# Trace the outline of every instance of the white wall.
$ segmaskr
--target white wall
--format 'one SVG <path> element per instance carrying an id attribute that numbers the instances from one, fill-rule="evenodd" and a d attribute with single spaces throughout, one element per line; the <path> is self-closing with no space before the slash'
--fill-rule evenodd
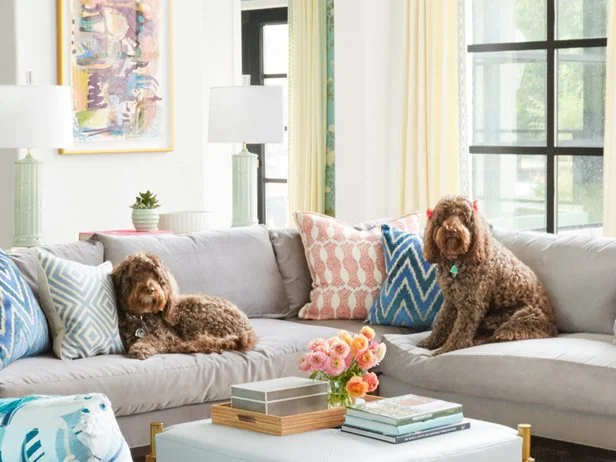
<path id="1" fill-rule="evenodd" d="M 398 172 L 400 149 L 400 139 L 403 51 L 403 0 L 335 0 L 335 60 L 336 124 L 336 216 L 342 220 L 353 223 L 377 217 L 395 216 L 399 211 Z"/>
<path id="2" fill-rule="evenodd" d="M 150 189 L 158 193 L 164 211 L 211 209 L 214 226 L 228 226 L 231 215 L 231 156 L 234 146 L 207 144 L 207 114 L 209 86 L 232 85 L 239 80 L 240 14 L 239 0 L 175 0 L 173 9 L 175 98 L 175 151 L 170 153 L 88 155 L 60 155 L 55 151 L 38 150 L 34 155 L 44 162 L 43 184 L 44 204 L 44 231 L 46 240 L 51 243 L 75 241 L 79 231 L 131 228 L 129 205 L 138 191 Z M 16 5 L 16 25 L 17 75 L 21 84 L 25 79 L 25 71 L 32 70 L 34 82 L 40 84 L 56 84 L 55 2 L 48 0 L 2 0 Z M 1 236 L 0 247 L 9 245 L 4 232 Z M 8 207 L 4 197 L 0 197 L 0 211 Z"/>

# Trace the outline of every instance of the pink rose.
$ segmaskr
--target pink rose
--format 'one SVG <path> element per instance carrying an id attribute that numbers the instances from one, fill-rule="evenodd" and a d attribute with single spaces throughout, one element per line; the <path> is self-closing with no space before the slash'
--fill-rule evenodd
<path id="1" fill-rule="evenodd" d="M 315 351 L 307 354 L 307 360 L 312 370 L 323 370 L 327 362 L 328 358 L 326 354 L 320 351 Z"/>
<path id="2" fill-rule="evenodd" d="M 376 390 L 379 384 L 379 382 L 378 378 L 376 374 L 372 372 L 368 372 L 363 376 L 363 380 L 368 386 L 368 392 L 372 392 Z"/>
<path id="3" fill-rule="evenodd" d="M 374 340 L 372 340 L 369 345 L 369 349 L 374 353 L 376 354 L 377 350 L 378 352 L 379 344 Z"/>
<path id="4" fill-rule="evenodd" d="M 316 351 L 325 351 L 326 346 L 325 341 L 323 338 L 314 338 L 313 340 L 309 342 L 308 347 L 309 350 L 313 352 Z"/>
<path id="5" fill-rule="evenodd" d="M 300 358 L 299 363 L 299 369 L 302 371 L 307 372 L 311 372 L 312 368 L 308 360 L 307 353 Z"/>
<path id="6" fill-rule="evenodd" d="M 327 362 L 325 370 L 327 374 L 333 377 L 336 377 L 343 373 L 346 369 L 346 367 L 344 359 L 336 357 L 331 357 Z"/>
<path id="7" fill-rule="evenodd" d="M 346 358 L 349 353 L 351 348 L 347 343 L 340 339 L 336 339 L 330 346 L 330 356 L 338 358 Z"/>
<path id="8" fill-rule="evenodd" d="M 369 350 L 365 350 L 361 352 L 358 352 L 355 358 L 360 368 L 365 371 L 373 367 L 376 363 L 376 357 L 373 352 Z"/>

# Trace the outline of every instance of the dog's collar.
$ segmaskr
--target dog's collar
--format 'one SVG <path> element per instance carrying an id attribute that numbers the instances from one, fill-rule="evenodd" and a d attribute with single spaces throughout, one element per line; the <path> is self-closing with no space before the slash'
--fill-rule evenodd
<path id="1" fill-rule="evenodd" d="M 138 316 L 135 315 L 131 313 L 127 313 L 132 317 L 138 319 L 140 323 L 140 327 L 137 328 L 134 333 L 135 337 L 139 338 L 140 339 L 144 337 L 147 333 L 147 326 L 144 320 L 142 315 Z"/>

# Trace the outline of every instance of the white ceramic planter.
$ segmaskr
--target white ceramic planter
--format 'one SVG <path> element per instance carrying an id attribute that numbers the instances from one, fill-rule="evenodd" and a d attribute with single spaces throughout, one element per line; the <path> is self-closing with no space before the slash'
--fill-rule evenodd
<path id="1" fill-rule="evenodd" d="M 137 231 L 154 231 L 158 230 L 159 218 L 159 213 L 157 209 L 133 209 L 132 214 L 132 221 L 134 226 Z"/>
<path id="2" fill-rule="evenodd" d="M 180 211 L 160 214 L 159 228 L 165 230 L 169 230 L 176 234 L 186 234 L 205 231 L 210 227 L 210 211 Z"/>

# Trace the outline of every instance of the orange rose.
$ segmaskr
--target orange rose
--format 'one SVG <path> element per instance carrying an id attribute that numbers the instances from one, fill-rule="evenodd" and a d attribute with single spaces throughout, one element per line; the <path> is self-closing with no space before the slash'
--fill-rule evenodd
<path id="1" fill-rule="evenodd" d="M 355 358 L 359 366 L 363 370 L 367 370 L 376 365 L 376 358 L 373 352 L 369 350 L 366 350 L 362 352 L 358 352 Z"/>
<path id="2" fill-rule="evenodd" d="M 351 346 L 353 342 L 353 338 L 351 334 L 347 331 L 346 330 L 342 330 L 338 333 L 338 337 L 348 344 L 350 346 Z"/>
<path id="3" fill-rule="evenodd" d="M 362 378 L 358 376 L 354 376 L 346 383 L 346 390 L 352 398 L 362 398 L 367 394 L 369 386 L 366 382 L 364 382 Z"/>
<path id="4" fill-rule="evenodd" d="M 364 326 L 363 328 L 362 326 L 360 333 L 368 339 L 368 341 L 370 341 L 374 339 L 376 334 L 375 335 L 375 331 L 372 328 L 368 326 Z"/>
<path id="5" fill-rule="evenodd" d="M 351 347 L 358 352 L 362 352 L 368 348 L 369 344 L 368 339 L 362 335 L 356 335 L 353 339 Z"/>

